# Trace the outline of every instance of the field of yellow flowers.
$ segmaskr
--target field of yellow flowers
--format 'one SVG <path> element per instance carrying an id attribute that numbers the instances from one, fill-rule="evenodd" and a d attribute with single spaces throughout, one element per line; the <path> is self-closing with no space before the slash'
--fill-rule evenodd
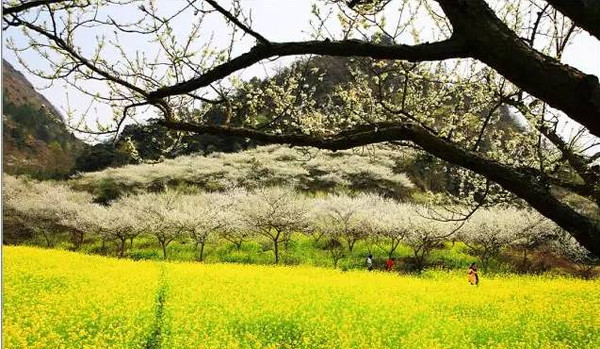
<path id="1" fill-rule="evenodd" d="M 137 262 L 25 247 L 3 247 L 4 296 L 3 303 L 3 347 L 8 348 L 345 348 L 449 348 L 490 347 L 503 348 L 600 348 L 600 281 L 528 276 L 483 277 L 480 287 L 469 286 L 464 275 L 430 272 L 418 277 L 376 272 L 347 272 L 309 267 L 279 267 L 218 264 Z"/>

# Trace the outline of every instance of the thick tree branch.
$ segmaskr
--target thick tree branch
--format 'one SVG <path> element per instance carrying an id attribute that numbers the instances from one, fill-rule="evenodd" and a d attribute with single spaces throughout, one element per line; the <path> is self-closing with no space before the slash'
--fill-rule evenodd
<path id="1" fill-rule="evenodd" d="M 597 77 L 593 75 L 587 75 L 576 69 L 560 62 L 533 49 L 513 32 L 496 16 L 491 8 L 482 0 L 459 1 L 455 0 L 437 0 L 453 26 L 454 36 L 466 40 L 469 50 L 473 56 L 493 68 L 516 85 L 552 106 L 565 112 L 569 117 L 583 125 L 594 135 L 600 136 L 600 84 Z"/>
<path id="2" fill-rule="evenodd" d="M 590 166 L 591 160 L 586 157 L 585 156 L 574 151 L 571 146 L 560 137 L 555 131 L 543 124 L 537 124 L 533 126 L 559 150 L 563 158 L 583 180 L 586 184 L 587 195 L 582 195 L 585 197 L 590 197 L 600 204 L 600 188 L 597 184 L 600 183 L 600 173 L 598 173 Z M 531 113 L 528 107 L 524 103 L 505 98 L 504 102 L 515 107 L 526 119 L 530 119 L 528 117 Z"/>
<path id="3" fill-rule="evenodd" d="M 17 5 L 10 7 L 2 7 L 3 15 L 8 15 L 17 14 L 32 8 L 38 7 L 50 4 L 63 3 L 68 2 L 73 0 L 33 0 L 35 1 L 30 1 Z"/>
<path id="4" fill-rule="evenodd" d="M 600 40 L 600 1 L 592 0 L 545 0 L 551 5 L 573 21 L 577 26 L 587 31 L 598 39 Z"/>
<path id="5" fill-rule="evenodd" d="M 313 54 L 335 56 L 353 56 L 370 57 L 378 59 L 392 59 L 414 61 L 431 61 L 462 57 L 468 57 L 469 53 L 465 49 L 465 45 L 459 40 L 452 39 L 439 42 L 422 44 L 413 46 L 405 45 L 385 45 L 375 44 L 354 40 L 349 40 L 336 42 L 324 41 L 290 42 L 281 43 L 261 44 L 254 47 L 248 52 L 237 57 L 210 70 L 198 77 L 173 86 L 161 88 L 149 94 L 150 99 L 154 99 L 191 92 L 199 88 L 205 87 L 214 82 L 226 77 L 235 72 L 248 67 L 264 59 L 283 56 Z"/>

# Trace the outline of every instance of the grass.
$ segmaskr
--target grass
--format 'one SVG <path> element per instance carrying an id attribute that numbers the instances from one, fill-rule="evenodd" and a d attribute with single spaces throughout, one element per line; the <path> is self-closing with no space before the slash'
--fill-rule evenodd
<path id="1" fill-rule="evenodd" d="M 242 263 L 247 264 L 270 265 L 274 263 L 274 255 L 270 241 L 255 238 L 244 242 L 239 250 L 232 243 L 222 240 L 214 240 L 205 246 L 204 261 L 208 263 Z M 281 245 L 281 265 L 302 265 L 333 268 L 333 262 L 329 253 L 324 247 L 325 241 L 318 241 L 300 234 L 296 234 L 287 246 Z M 384 269 L 387 253 L 369 241 L 359 240 L 355 245 L 353 251 L 349 252 L 346 246 L 344 258 L 338 262 L 338 268 L 343 270 L 360 269 L 365 269 L 365 259 L 368 254 L 374 253 L 376 268 Z M 429 261 L 435 266 L 450 269 L 454 268 L 465 269 L 472 261 L 477 261 L 477 257 L 467 254 L 464 244 L 457 242 L 454 246 L 449 242 L 444 249 L 434 250 Z M 134 260 L 163 260 L 162 253 L 155 239 L 146 235 L 135 239 L 132 248 L 128 240 L 125 257 Z M 194 244 L 188 241 L 173 241 L 167 248 L 167 260 L 188 262 L 197 261 L 198 253 L 194 248 Z M 91 241 L 81 247 L 80 252 L 96 254 L 106 254 L 112 256 L 118 256 L 117 245 L 113 242 L 106 242 L 107 251 L 101 251 L 101 241 Z M 408 246 L 400 245 L 394 253 L 394 258 L 403 259 L 412 257 L 412 251 Z M 57 244 L 55 248 L 67 250 L 72 248 L 71 242 L 64 241 Z M 40 241 L 30 240 L 26 244 L 32 246 L 43 246 Z M 508 269 L 497 262 L 494 266 L 497 270 L 504 272 Z M 401 262 L 397 268 L 402 269 Z"/>
<path id="2" fill-rule="evenodd" d="M 598 348 L 600 342 L 600 282 L 553 276 L 489 276 L 483 273 L 480 287 L 468 286 L 464 272 L 427 271 L 420 276 L 404 276 L 381 272 L 348 271 L 302 266 L 252 266 L 236 264 L 132 261 L 26 247 L 4 247 L 4 348 L 66 347 L 189 348 L 380 348 L 396 347 L 445 348 L 493 347 L 500 348 Z"/>

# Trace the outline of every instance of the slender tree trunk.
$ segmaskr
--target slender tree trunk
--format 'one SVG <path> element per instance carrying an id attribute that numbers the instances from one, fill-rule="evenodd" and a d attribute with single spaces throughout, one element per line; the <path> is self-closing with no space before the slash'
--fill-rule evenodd
<path id="1" fill-rule="evenodd" d="M 136 238 L 132 236 L 131 238 L 130 236 L 130 249 L 133 249 L 134 238 Z"/>
<path id="2" fill-rule="evenodd" d="M 126 238 L 120 238 L 120 249 L 119 258 L 123 258 L 124 256 L 125 247 L 126 243 Z"/>
<path id="3" fill-rule="evenodd" d="M 84 236 L 85 236 L 83 232 L 79 232 L 77 235 L 77 239 L 75 248 L 78 250 L 83 244 L 84 242 Z"/>
<path id="4" fill-rule="evenodd" d="M 166 260 L 167 258 L 166 243 L 167 242 L 163 240 L 159 240 L 160 244 L 162 248 L 163 254 L 163 260 Z"/>
<path id="5" fill-rule="evenodd" d="M 420 273 L 424 268 L 425 255 L 426 253 L 425 247 L 421 247 L 421 248 L 414 250 L 415 259 L 416 259 L 417 268 L 419 272 Z"/>
<path id="6" fill-rule="evenodd" d="M 388 254 L 388 256 L 390 259 L 394 256 L 393 255 L 400 243 L 400 242 L 399 238 L 398 240 L 392 239 L 392 243 L 391 248 Z"/>
<path id="7" fill-rule="evenodd" d="M 357 240 L 358 239 L 352 238 L 347 240 L 348 244 L 349 253 L 350 252 L 352 252 L 355 244 Z"/>
<path id="8" fill-rule="evenodd" d="M 47 232 L 43 229 L 40 231 L 45 240 L 46 243 L 49 248 L 53 245 L 49 236 Z"/>
<path id="9" fill-rule="evenodd" d="M 199 261 L 203 262 L 203 255 L 205 244 L 205 242 L 201 242 L 200 245 Z"/>
<path id="10" fill-rule="evenodd" d="M 240 241 L 238 242 L 234 242 L 234 244 L 236 247 L 237 251 L 240 251 L 241 249 L 242 243 L 244 242 Z"/>
<path id="11" fill-rule="evenodd" d="M 279 262 L 279 252 L 278 247 L 279 249 L 279 243 L 278 238 L 274 238 L 276 239 L 273 239 L 274 248 L 275 260 L 275 264 L 278 264 Z"/>

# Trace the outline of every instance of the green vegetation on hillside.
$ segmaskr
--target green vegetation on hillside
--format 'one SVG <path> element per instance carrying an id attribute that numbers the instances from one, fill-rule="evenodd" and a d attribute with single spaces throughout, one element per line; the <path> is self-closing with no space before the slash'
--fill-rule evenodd
<path id="1" fill-rule="evenodd" d="M 3 82 L 2 105 L 3 117 L 2 121 L 3 129 L 3 170 L 9 174 L 20 175 L 24 174 L 42 179 L 59 178 L 63 179 L 74 173 L 76 159 L 86 146 L 86 145 L 71 134 L 65 125 L 58 111 L 40 94 L 33 87 L 20 72 L 16 71 L 9 63 L 3 60 Z"/>

